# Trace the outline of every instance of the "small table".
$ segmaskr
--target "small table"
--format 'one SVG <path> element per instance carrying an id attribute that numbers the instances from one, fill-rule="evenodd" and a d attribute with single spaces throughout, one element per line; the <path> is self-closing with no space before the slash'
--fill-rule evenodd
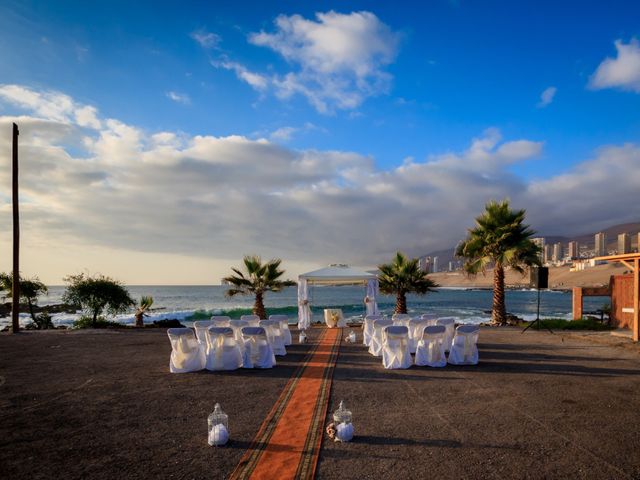
<path id="1" fill-rule="evenodd" d="M 341 309 L 324 309 L 324 317 L 326 325 L 330 328 L 342 328 L 347 326 L 343 316 L 343 313 Z"/>

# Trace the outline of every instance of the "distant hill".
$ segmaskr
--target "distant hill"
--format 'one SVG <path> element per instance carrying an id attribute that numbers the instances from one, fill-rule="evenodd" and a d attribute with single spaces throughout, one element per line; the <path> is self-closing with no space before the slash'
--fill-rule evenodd
<path id="1" fill-rule="evenodd" d="M 640 222 L 618 224 L 599 231 L 606 233 L 607 243 L 607 249 L 612 250 L 617 250 L 617 236 L 621 233 L 627 233 L 631 234 L 631 248 L 638 248 L 637 241 L 637 233 L 640 232 Z M 551 244 L 559 242 L 563 244 L 566 249 L 566 244 L 571 241 L 576 241 L 584 248 L 588 250 L 593 250 L 595 242 L 594 235 L 599 232 L 595 232 L 564 236 L 552 235 L 547 236 L 540 234 L 537 235 L 545 238 L 547 244 Z M 438 257 L 438 262 L 439 270 L 443 270 L 447 268 L 449 262 L 455 259 L 455 247 L 447 249 L 435 251 L 422 256 Z"/>

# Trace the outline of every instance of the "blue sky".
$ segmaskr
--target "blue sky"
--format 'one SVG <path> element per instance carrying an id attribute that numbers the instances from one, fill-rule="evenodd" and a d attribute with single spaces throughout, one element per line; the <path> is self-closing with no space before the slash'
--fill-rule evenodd
<path id="1" fill-rule="evenodd" d="M 464 177 L 464 162 L 474 162 L 473 144 L 484 145 L 486 168 L 477 167 L 478 195 L 456 219 L 466 223 L 489 197 L 539 191 L 562 184 L 580 188 L 569 176 L 583 172 L 593 161 L 609 162 L 603 155 L 637 143 L 640 136 L 640 6 L 630 2 L 474 2 L 461 0 L 421 2 L 102 2 L 4 1 L 0 7 L 0 85 L 11 86 L 0 99 L 0 113 L 7 121 L 17 115 L 75 125 L 79 137 L 51 141 L 75 159 L 100 159 L 107 146 L 96 146 L 108 130 L 123 144 L 108 148 L 125 150 L 121 125 L 129 126 L 141 140 L 140 158 L 151 152 L 147 145 L 154 134 L 169 132 L 184 142 L 176 151 L 184 152 L 199 138 L 244 138 L 252 149 L 262 141 L 285 159 L 319 155 L 336 174 L 326 181 L 354 204 L 365 201 L 351 171 L 362 168 L 385 188 L 406 173 L 403 166 L 428 163 L 431 170 L 454 163 Z M 613 216 L 614 204 L 607 210 L 591 209 L 591 222 L 566 206 L 550 221 L 534 205 L 526 204 L 542 234 L 576 233 L 630 217 Z M 400 247 L 416 254 L 443 247 L 460 236 L 466 226 L 443 234 L 412 232 L 421 242 L 373 243 L 364 256 L 349 253 L 347 260 L 379 259 Z M 81 138 L 81 129 L 94 128 L 42 105 L 57 95 L 74 103 L 72 110 L 89 105 L 99 116 L 92 134 Z M 105 247 L 134 252 L 141 249 L 139 240 L 125 241 L 105 242 Z M 150 250 L 209 256 L 210 251 L 182 251 L 169 241 Z M 425 188 L 441 191 L 471 188 L 466 184 L 425 184 Z M 295 183 L 264 194 L 272 196 L 302 185 L 311 190 L 323 183 Z M 303 213 L 320 224 L 332 215 L 308 209 Z M 457 203 L 438 196 L 421 199 L 437 203 L 444 210 Z M 116 177 L 104 164 L 93 176 Z M 48 100 L 26 101 L 26 96 L 48 94 Z M 224 247 L 224 259 L 239 255 L 239 251 Z M 426 225 L 446 226 L 439 218 L 427 218 Z M 233 194 L 252 188 L 247 184 L 234 187 Z M 301 265 L 312 260 L 301 253 L 296 259 Z M 395 211 L 392 199 L 379 209 Z M 482 178 L 496 182 L 486 192 Z M 342 160 L 328 160 L 321 156 L 343 155 Z M 298 227 L 282 222 L 282 228 L 298 231 Z M 291 203 L 277 215 L 288 215 Z M 423 215 L 417 207 L 408 216 Z M 223 178 L 211 178 L 212 187 Z M 498 151 L 502 144 L 508 159 Z M 212 235 L 203 229 L 201 239 Z"/>

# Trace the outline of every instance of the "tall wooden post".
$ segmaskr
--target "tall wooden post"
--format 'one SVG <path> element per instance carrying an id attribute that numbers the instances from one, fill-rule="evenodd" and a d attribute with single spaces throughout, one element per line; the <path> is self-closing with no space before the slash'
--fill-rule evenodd
<path id="1" fill-rule="evenodd" d="M 19 271 L 19 243 L 20 239 L 19 218 L 18 174 L 18 138 L 19 132 L 17 124 L 13 123 L 13 137 L 12 160 L 12 192 L 13 214 L 13 273 L 12 296 L 12 329 L 13 333 L 18 333 L 19 327 L 20 288 L 19 283 L 20 276 Z"/>
<path id="2" fill-rule="evenodd" d="M 633 286 L 634 290 L 633 295 L 633 302 L 634 300 L 633 311 L 632 338 L 634 342 L 638 342 L 640 335 L 640 327 L 639 323 L 640 315 L 640 269 L 640 259 L 635 257 L 634 262 L 634 282 Z"/>

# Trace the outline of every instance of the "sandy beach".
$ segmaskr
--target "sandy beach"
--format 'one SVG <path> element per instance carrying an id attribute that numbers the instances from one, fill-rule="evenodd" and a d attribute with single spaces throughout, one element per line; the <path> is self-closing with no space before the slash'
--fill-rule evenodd
<path id="1" fill-rule="evenodd" d="M 481 330 L 480 363 L 477 367 L 415 368 L 389 372 L 359 344 L 341 344 L 329 405 L 330 413 L 342 399 L 353 410 L 356 437 L 351 444 L 335 444 L 324 438 L 316 478 L 412 478 L 428 472 L 433 478 L 638 478 L 640 471 L 635 424 L 639 405 L 640 351 L 626 341 L 605 337 L 605 344 L 593 343 L 578 335 L 562 335 L 506 328 Z M 25 332 L 17 335 L 0 334 L 0 477 L 13 479 L 84 478 L 104 479 L 123 478 L 225 478 L 235 467 L 293 371 L 313 343 L 292 346 L 274 369 L 176 375 L 168 374 L 169 343 L 163 329 L 134 330 Z M 206 444 L 206 418 L 217 401 L 230 416 L 231 443 L 221 449 Z M 321 329 L 311 329 L 312 343 Z"/>

